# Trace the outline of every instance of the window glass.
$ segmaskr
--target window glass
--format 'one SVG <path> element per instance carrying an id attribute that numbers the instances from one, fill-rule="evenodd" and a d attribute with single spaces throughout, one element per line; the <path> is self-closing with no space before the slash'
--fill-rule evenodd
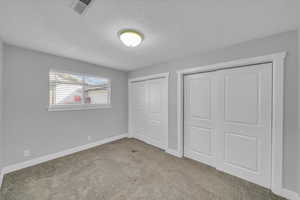
<path id="1" fill-rule="evenodd" d="M 49 100 L 50 106 L 57 105 L 106 105 L 110 104 L 110 80 L 105 78 L 96 77 L 93 76 L 81 75 L 52 71 L 50 71 L 49 76 Z"/>

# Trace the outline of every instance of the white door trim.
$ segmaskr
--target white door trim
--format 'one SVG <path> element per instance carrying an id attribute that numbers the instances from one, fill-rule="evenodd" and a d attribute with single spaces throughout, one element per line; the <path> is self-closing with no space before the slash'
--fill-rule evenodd
<path id="1" fill-rule="evenodd" d="M 132 128 L 132 112 L 131 97 L 132 91 L 131 87 L 131 83 L 142 81 L 144 81 L 154 79 L 158 79 L 162 78 L 166 79 L 166 86 L 167 94 L 169 91 L 169 73 L 167 72 L 168 73 L 152 74 L 154 75 L 145 76 L 134 78 L 128 80 L 128 132 L 129 138 L 131 138 L 133 137 Z M 168 105 L 167 108 L 167 113 L 165 119 L 167 126 L 166 134 L 166 138 L 167 138 L 165 142 L 166 146 L 165 145 L 164 150 L 167 150 L 168 148 L 168 109 Z M 169 102 L 168 99 L 168 95 L 165 97 L 167 98 L 166 101 Z"/>
<path id="2" fill-rule="evenodd" d="M 167 72 L 168 73 L 153 74 L 154 75 L 145 76 L 134 78 L 128 80 L 128 84 L 133 83 L 131 82 L 136 82 L 149 80 L 154 79 L 164 78 L 168 79 L 169 77 L 169 73 Z"/>
<path id="3" fill-rule="evenodd" d="M 284 92 L 283 94 L 284 86 L 284 62 L 287 54 L 288 53 L 284 52 L 268 55 L 238 60 L 210 65 L 182 70 L 177 71 L 177 113 L 178 147 L 177 151 L 179 156 L 182 157 L 183 155 L 183 76 L 185 75 L 202 72 L 213 71 L 221 69 L 231 68 L 264 63 L 271 62 L 273 63 L 273 94 L 272 99 L 273 103 L 272 108 L 273 109 L 272 116 L 272 163 L 271 188 L 272 192 L 276 194 L 281 195 L 283 190 L 282 171 L 283 165 L 283 102 Z"/>

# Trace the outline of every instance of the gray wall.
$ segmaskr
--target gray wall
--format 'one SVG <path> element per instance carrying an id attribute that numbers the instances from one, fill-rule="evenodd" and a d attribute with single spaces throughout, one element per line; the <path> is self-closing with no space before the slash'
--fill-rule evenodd
<path id="1" fill-rule="evenodd" d="M 203 54 L 195 55 L 188 58 L 180 59 L 170 62 L 160 64 L 155 66 L 149 67 L 134 71 L 129 74 L 129 78 L 165 72 L 170 72 L 169 89 L 169 148 L 177 149 L 177 128 L 176 124 L 177 117 L 176 108 L 177 104 L 176 93 L 176 75 L 175 71 L 179 69 L 195 67 L 200 66 L 238 59 L 264 55 L 278 52 L 287 51 L 288 55 L 286 62 L 285 79 L 285 95 L 284 99 L 285 103 L 284 108 L 284 186 L 288 189 L 295 191 L 297 190 L 297 169 L 297 143 L 297 83 L 298 80 L 297 75 L 297 58 L 298 54 L 297 43 L 297 30 L 284 33 L 260 39 L 254 40 Z"/>
<path id="2" fill-rule="evenodd" d="M 3 74 L 2 76 L 3 68 L 3 43 L 0 38 L 0 170 L 1 170 L 4 164 L 4 142 L 3 125 L 2 120 L 3 112 L 2 107 L 3 109 L 3 94 L 2 96 L 3 87 L 2 89 L 3 83 Z"/>
<path id="3" fill-rule="evenodd" d="M 127 133 L 127 98 L 127 83 L 128 73 L 69 59 L 4 44 L 4 119 L 5 141 L 5 165 L 13 164 L 37 157 L 57 152 L 81 145 L 113 136 Z M 112 82 L 112 108 L 89 110 L 51 112 L 47 111 L 48 101 L 48 73 L 51 68 L 97 75 L 110 78 Z M 30 149 L 32 156 L 24 159 L 23 152 L 26 149 Z M 87 140 L 87 136 L 92 136 L 92 141 Z"/>
<path id="4" fill-rule="evenodd" d="M 300 105 L 298 105 L 298 147 L 298 166 L 298 189 L 299 199 L 300 197 Z M 299 21 L 298 36 L 298 77 L 300 77 L 300 20 Z M 300 100 L 300 78 L 298 78 L 298 103 Z M 300 9 L 300 2 L 299 4 L 299 11 Z M 300 11 L 299 13 L 299 19 L 300 19 Z"/>

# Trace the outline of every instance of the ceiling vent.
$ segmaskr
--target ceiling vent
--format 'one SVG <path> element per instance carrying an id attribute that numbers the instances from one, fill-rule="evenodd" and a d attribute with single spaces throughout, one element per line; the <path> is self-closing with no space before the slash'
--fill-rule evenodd
<path id="1" fill-rule="evenodd" d="M 72 6 L 73 10 L 79 14 L 81 15 L 85 13 L 90 4 L 91 4 L 92 0 L 75 0 L 75 1 Z"/>

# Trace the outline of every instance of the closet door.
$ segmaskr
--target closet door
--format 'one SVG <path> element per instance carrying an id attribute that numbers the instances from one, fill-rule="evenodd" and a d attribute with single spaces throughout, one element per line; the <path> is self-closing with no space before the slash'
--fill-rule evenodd
<path id="1" fill-rule="evenodd" d="M 190 75 L 184 77 L 184 156 L 201 162 L 215 167 L 215 162 L 216 122 L 215 106 L 216 100 L 215 96 L 216 86 L 216 79 L 215 72 L 210 72 L 206 73 L 202 73 Z"/>
<path id="2" fill-rule="evenodd" d="M 217 98 L 218 102 L 217 107 L 218 112 L 217 127 L 217 143 L 218 147 L 217 154 L 217 168 L 231 174 L 266 187 L 270 187 L 271 167 L 271 128 L 272 96 L 272 64 L 258 64 L 260 65 L 222 70 L 217 72 L 218 82 Z"/>
<path id="3" fill-rule="evenodd" d="M 136 82 L 131 83 L 131 117 L 132 117 L 131 121 L 132 131 L 133 137 L 162 149 L 166 149 L 167 145 L 167 141 L 168 123 L 167 119 L 168 117 L 168 104 L 167 99 L 168 95 L 167 84 L 167 78 L 161 78 L 159 79 L 155 79 Z"/>
<path id="4" fill-rule="evenodd" d="M 164 149 L 166 148 L 167 138 L 167 123 L 166 121 L 168 104 L 167 99 L 168 92 L 166 86 L 166 79 L 155 79 L 147 81 L 147 119 L 148 123 L 147 132 L 147 137 L 146 139 L 148 143 L 158 147 Z"/>
<path id="5" fill-rule="evenodd" d="M 147 125 L 147 112 L 146 93 L 147 89 L 146 84 L 146 82 L 133 82 L 135 83 L 131 83 L 131 102 L 132 122 L 131 122 L 133 137 L 142 138 L 146 137 Z"/>

